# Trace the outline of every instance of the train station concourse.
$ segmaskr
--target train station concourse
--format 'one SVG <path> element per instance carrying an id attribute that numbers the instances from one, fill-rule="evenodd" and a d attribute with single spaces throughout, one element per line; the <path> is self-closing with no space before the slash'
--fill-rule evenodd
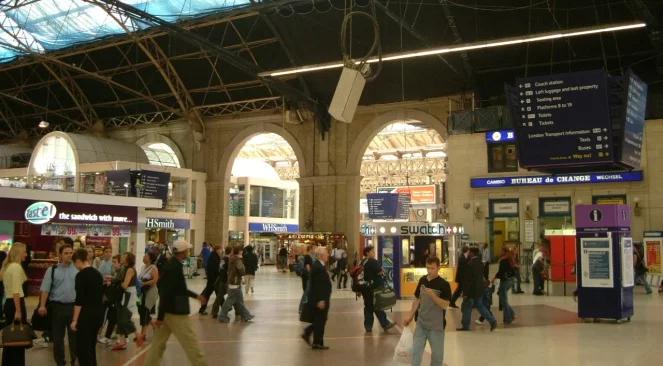
<path id="1" fill-rule="evenodd" d="M 592 366 L 655 365 L 663 358 L 663 74 L 663 1 L 649 0 L 0 0 L 0 366 L 46 365 L 113 366 L 251 365 L 496 366 L 567 365 Z"/>

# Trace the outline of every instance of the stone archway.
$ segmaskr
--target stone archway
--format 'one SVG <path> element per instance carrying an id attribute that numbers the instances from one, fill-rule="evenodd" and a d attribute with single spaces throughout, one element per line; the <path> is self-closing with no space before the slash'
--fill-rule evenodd
<path id="1" fill-rule="evenodd" d="M 217 182 L 219 191 L 215 203 L 219 205 L 219 209 L 215 215 L 208 214 L 207 222 L 208 229 L 205 231 L 210 235 L 222 235 L 216 239 L 226 246 L 228 239 L 227 233 L 229 225 L 228 206 L 227 194 L 230 188 L 230 178 L 233 164 L 245 143 L 251 138 L 256 135 L 266 133 L 274 133 L 286 140 L 294 152 L 299 164 L 300 174 L 307 172 L 308 166 L 303 150 L 299 141 L 286 129 L 276 124 L 263 122 L 253 124 L 236 132 L 233 138 L 224 147 L 220 158 L 215 166 L 216 170 L 214 175 L 222 180 Z M 219 233 L 219 220 L 222 224 Z"/>
<path id="2" fill-rule="evenodd" d="M 351 148 L 348 155 L 347 166 L 347 170 L 349 174 L 359 174 L 361 167 L 363 154 L 366 150 L 375 136 L 388 125 L 400 120 L 415 120 L 420 122 L 439 133 L 445 139 L 448 135 L 446 125 L 436 117 L 426 112 L 415 109 L 402 109 L 385 112 L 377 116 L 362 128 Z"/>

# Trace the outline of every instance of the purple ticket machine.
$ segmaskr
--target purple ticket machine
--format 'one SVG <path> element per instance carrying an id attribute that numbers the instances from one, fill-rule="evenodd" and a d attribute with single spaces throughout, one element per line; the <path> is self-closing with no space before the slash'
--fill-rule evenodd
<path id="1" fill-rule="evenodd" d="M 630 319 L 634 312 L 633 303 L 634 274 L 633 267 L 633 241 L 631 237 L 631 218 L 629 205 L 577 205 L 575 209 L 576 216 L 577 242 L 577 266 L 576 271 L 578 287 L 578 313 L 580 318 L 597 320 L 602 319 L 613 319 L 619 322 Z"/>

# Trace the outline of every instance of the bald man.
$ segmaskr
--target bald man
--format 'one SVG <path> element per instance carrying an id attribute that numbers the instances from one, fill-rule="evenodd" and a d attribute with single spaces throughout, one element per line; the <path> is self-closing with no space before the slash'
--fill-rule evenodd
<path id="1" fill-rule="evenodd" d="M 309 298 L 306 306 L 310 306 L 313 320 L 312 324 L 306 328 L 302 336 L 306 342 L 310 344 L 314 350 L 325 350 L 330 348 L 324 345 L 324 332 L 330 305 L 330 300 L 332 289 L 332 283 L 326 268 L 329 257 L 326 247 L 317 247 L 315 251 L 316 258 L 313 263 L 309 279 L 311 288 Z M 309 340 L 313 334 L 313 343 Z"/>

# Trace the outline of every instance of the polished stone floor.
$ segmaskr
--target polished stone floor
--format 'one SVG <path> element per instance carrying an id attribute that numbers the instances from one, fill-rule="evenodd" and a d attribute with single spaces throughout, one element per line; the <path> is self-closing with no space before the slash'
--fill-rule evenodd
<path id="1" fill-rule="evenodd" d="M 659 365 L 663 356 L 663 295 L 646 295 L 640 286 L 636 291 L 636 314 L 630 323 L 620 324 L 578 322 L 575 311 L 576 305 L 572 298 L 523 295 L 510 296 L 518 319 L 513 325 L 506 327 L 501 324 L 492 334 L 487 327 L 473 325 L 473 332 L 455 332 L 460 316 L 459 310 L 450 310 L 447 314 L 448 323 L 445 346 L 445 363 L 450 366 L 463 365 L 554 366 L 567 365 L 599 366 L 614 365 Z M 364 333 L 361 298 L 358 302 L 350 291 L 335 291 L 326 334 L 326 344 L 332 348 L 327 351 L 313 351 L 299 338 L 303 325 L 298 322 L 297 306 L 301 291 L 301 280 L 293 274 L 276 273 L 272 267 L 263 267 L 256 276 L 256 293 L 246 298 L 247 307 L 256 315 L 255 322 L 250 324 L 232 322 L 228 324 L 217 323 L 208 316 L 191 315 L 209 365 L 258 365 L 281 366 L 314 365 L 394 365 L 392 354 L 401 334 L 398 328 L 385 333 L 375 328 L 372 335 Z M 105 366 L 142 365 L 149 346 L 149 342 L 139 350 L 132 344 L 126 351 L 114 352 L 98 344 L 99 364 Z M 187 360 L 179 344 L 172 337 L 162 365 L 177 366 L 188 365 Z M 27 365 L 53 365 L 50 348 L 35 348 L 28 351 Z M 389 316 L 399 322 L 410 305 L 410 301 L 401 301 Z M 204 286 L 201 278 L 189 281 L 192 289 L 199 290 Z M 495 307 L 493 312 L 502 317 Z"/>

